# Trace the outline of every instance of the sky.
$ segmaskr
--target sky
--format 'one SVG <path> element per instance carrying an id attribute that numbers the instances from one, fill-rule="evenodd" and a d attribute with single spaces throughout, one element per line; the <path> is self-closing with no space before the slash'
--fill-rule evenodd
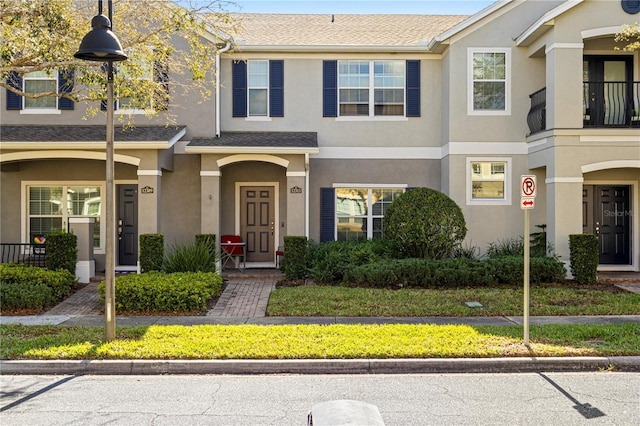
<path id="1" fill-rule="evenodd" d="M 258 13 L 285 13 L 308 14 L 355 14 L 360 13 L 383 14 L 456 14 L 471 15 L 483 9 L 495 1 L 481 0 L 403 0 L 399 1 L 387 0 L 282 0 L 278 1 L 260 0 L 229 0 L 236 5 L 231 5 L 225 9 L 231 12 Z M 198 0 L 190 0 L 196 4 Z"/>

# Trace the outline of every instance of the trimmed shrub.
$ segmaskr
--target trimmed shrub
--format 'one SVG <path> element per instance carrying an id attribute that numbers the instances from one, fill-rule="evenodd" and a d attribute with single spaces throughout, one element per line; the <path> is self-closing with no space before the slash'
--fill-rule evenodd
<path id="1" fill-rule="evenodd" d="M 384 215 L 384 237 L 396 242 L 401 251 L 405 253 L 406 257 L 433 259 L 444 259 L 450 257 L 463 240 L 466 234 L 466 223 L 460 207 L 450 198 L 441 192 L 428 188 L 417 188 L 403 194 L 391 203 Z"/>
<path id="2" fill-rule="evenodd" d="M 597 269 L 599 261 L 598 240 L 597 236 L 589 234 L 573 234 L 569 236 L 570 262 L 572 274 L 576 282 L 583 284 L 588 284 L 597 282 Z"/>
<path id="3" fill-rule="evenodd" d="M 208 247 L 211 257 L 215 257 L 218 255 L 216 251 L 216 234 L 195 234 L 195 242 L 198 244 L 203 244 Z"/>
<path id="4" fill-rule="evenodd" d="M 68 271 L 75 276 L 77 260 L 77 235 L 65 232 L 53 232 L 46 235 L 46 247 L 45 266 L 52 271 L 63 269 Z"/>
<path id="5" fill-rule="evenodd" d="M 413 287 L 421 288 L 432 287 L 467 287 L 506 284 L 515 285 L 523 283 L 523 274 L 524 262 L 522 257 L 501 257 L 484 260 L 461 258 L 438 260 L 416 259 L 385 260 L 381 262 L 354 267 L 344 274 L 344 284 L 362 287 L 390 288 Z M 532 258 L 530 264 L 531 271 L 530 281 L 534 283 L 547 282 L 561 282 L 564 278 L 565 271 L 562 263 L 552 258 Z"/>
<path id="6" fill-rule="evenodd" d="M 210 244 L 201 242 L 194 242 L 193 244 L 181 245 L 174 245 L 171 250 L 170 254 L 165 257 L 162 268 L 164 272 L 170 273 L 179 272 L 216 272 L 216 267 L 217 257 L 212 254 Z"/>
<path id="7" fill-rule="evenodd" d="M 140 252 L 140 262 L 141 272 L 162 271 L 162 264 L 164 256 L 164 238 L 162 234 L 141 234 L 139 238 L 140 242 L 139 246 Z"/>
<path id="8" fill-rule="evenodd" d="M 221 294 L 222 288 L 222 278 L 219 274 L 202 272 L 192 273 L 178 273 L 166 274 L 154 272 L 145 274 L 132 274 L 116 277 L 115 283 L 116 293 L 116 309 L 129 312 L 152 313 L 164 312 L 185 313 L 202 312 L 206 310 L 210 301 Z M 103 300 L 105 296 L 105 285 L 104 281 L 98 286 Z"/>
<path id="9" fill-rule="evenodd" d="M 342 281 L 345 272 L 356 266 L 378 262 L 384 259 L 399 257 L 399 251 L 392 241 L 381 239 L 373 239 L 375 240 L 353 241 L 333 241 L 320 244 L 310 244 L 310 251 L 311 263 L 310 276 L 319 282 L 328 283 Z"/>
<path id="10" fill-rule="evenodd" d="M 285 255 L 282 264 L 286 279 L 303 279 L 306 275 L 309 258 L 309 252 L 307 240 L 306 236 L 284 236 L 284 251 Z"/>
<path id="11" fill-rule="evenodd" d="M 39 310 L 61 300 L 69 295 L 76 280 L 76 276 L 65 269 L 54 271 L 43 268 L 19 264 L 0 264 L 0 280 L 2 292 L 0 296 L 0 309 L 34 309 Z M 24 291 L 23 296 L 17 293 Z"/>

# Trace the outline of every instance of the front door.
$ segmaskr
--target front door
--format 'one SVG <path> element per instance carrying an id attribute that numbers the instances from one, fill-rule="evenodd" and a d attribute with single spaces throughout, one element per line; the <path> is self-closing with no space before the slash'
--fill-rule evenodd
<path id="1" fill-rule="evenodd" d="M 246 245 L 247 262 L 273 262 L 275 253 L 274 245 L 275 237 L 275 204 L 274 200 L 275 188 L 272 186 L 242 186 L 240 189 L 240 233 Z"/>
<path id="2" fill-rule="evenodd" d="M 583 189 L 583 233 L 594 234 L 598 236 L 599 250 L 599 264 L 630 264 L 631 233 L 630 220 L 631 215 L 630 204 L 630 186 L 618 185 L 585 185 Z"/>
<path id="3" fill-rule="evenodd" d="M 118 241 L 118 265 L 122 266 L 129 265 L 137 265 L 138 251 L 138 227 L 137 223 L 138 217 L 138 206 L 137 202 L 138 188 L 137 184 L 125 184 L 123 185 L 117 185 L 118 201 L 117 223 Z"/>
<path id="4" fill-rule="evenodd" d="M 633 107 L 633 88 L 631 83 L 633 79 L 633 56 L 599 56 L 587 55 L 584 59 L 583 76 L 584 74 L 585 125 L 594 126 L 623 126 L 628 125 Z"/>

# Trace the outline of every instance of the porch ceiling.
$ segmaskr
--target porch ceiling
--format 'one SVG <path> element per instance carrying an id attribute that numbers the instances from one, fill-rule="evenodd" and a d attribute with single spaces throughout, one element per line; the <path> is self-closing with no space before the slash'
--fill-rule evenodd
<path id="1" fill-rule="evenodd" d="M 104 147 L 106 136 L 106 125 L 86 125 L 82 126 L 66 125 L 55 126 L 47 125 L 1 125 L 0 130 L 0 149 L 90 149 L 100 149 Z M 114 126 L 114 144 L 117 149 L 168 149 L 185 135 L 186 127 L 144 126 L 125 128 Z"/>
<path id="2" fill-rule="evenodd" d="M 188 145 L 185 150 L 188 153 L 261 153 L 284 154 L 288 153 L 313 154 L 318 152 L 317 132 L 222 132 L 220 138 L 195 138 Z"/>

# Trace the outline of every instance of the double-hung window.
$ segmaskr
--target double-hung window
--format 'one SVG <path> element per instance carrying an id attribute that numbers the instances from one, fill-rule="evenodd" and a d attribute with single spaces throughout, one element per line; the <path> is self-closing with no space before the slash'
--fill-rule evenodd
<path id="1" fill-rule="evenodd" d="M 44 96 L 35 98 L 25 97 L 23 98 L 24 104 L 24 109 L 44 109 L 57 110 L 57 95 L 58 78 L 57 71 L 50 72 L 44 71 L 35 71 L 24 75 L 23 78 L 24 92 L 28 94 L 51 93 L 55 95 L 51 96 Z"/>
<path id="2" fill-rule="evenodd" d="M 6 110 L 17 110 L 25 114 L 56 114 L 63 110 L 74 110 L 74 101 L 63 96 L 73 91 L 74 76 L 72 70 L 42 70 L 26 73 L 22 75 L 15 72 L 9 72 L 6 81 L 7 85 L 26 94 L 24 96 L 6 88 Z"/>
<path id="3" fill-rule="evenodd" d="M 145 63 L 137 66 L 133 69 L 129 69 L 124 66 L 120 66 L 120 72 L 125 79 L 131 81 L 127 88 L 123 88 L 124 96 L 118 96 L 116 107 L 117 110 L 124 110 L 123 113 L 142 113 L 153 108 L 153 77 L 153 69 L 149 63 Z"/>
<path id="4" fill-rule="evenodd" d="M 467 158 L 467 204 L 483 204 L 487 205 L 496 204 L 510 204 L 509 182 L 511 166 L 511 158 L 487 158 L 479 157 L 477 158 Z"/>
<path id="5" fill-rule="evenodd" d="M 335 237 L 340 241 L 357 240 L 363 240 L 383 237 L 383 221 L 385 213 L 390 204 L 404 192 L 406 188 L 394 187 L 335 187 Z"/>
<path id="6" fill-rule="evenodd" d="M 405 116 L 405 61 L 388 61 L 338 61 L 339 111 L 339 116 Z"/>
<path id="7" fill-rule="evenodd" d="M 95 218 L 93 242 L 96 249 L 101 247 L 100 219 L 101 213 L 101 185 L 77 185 L 29 185 L 26 192 L 28 199 L 27 212 L 28 234 L 30 242 L 41 242 L 47 233 L 54 231 L 66 230 L 69 222 L 69 218 L 76 217 L 91 217 Z"/>
<path id="8" fill-rule="evenodd" d="M 510 49 L 468 49 L 469 76 L 468 109 L 470 115 L 510 115 L 510 72 Z"/>
<path id="9" fill-rule="evenodd" d="M 249 60 L 247 61 L 232 61 L 232 117 L 242 117 L 259 119 L 273 117 L 284 117 L 284 60 Z"/>

